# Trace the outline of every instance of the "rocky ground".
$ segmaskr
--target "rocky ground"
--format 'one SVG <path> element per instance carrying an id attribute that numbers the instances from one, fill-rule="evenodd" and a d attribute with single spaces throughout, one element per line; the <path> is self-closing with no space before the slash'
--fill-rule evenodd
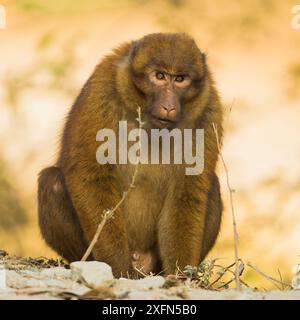
<path id="1" fill-rule="evenodd" d="M 289 299 L 300 300 L 300 290 L 269 291 L 267 292 L 258 291 L 248 288 L 244 288 L 240 291 L 232 289 L 226 289 L 219 291 L 213 290 L 209 290 L 198 287 L 189 279 L 185 280 L 167 279 L 161 276 L 150 276 L 137 280 L 131 280 L 123 278 L 118 279 L 114 279 L 110 268 L 107 264 L 99 262 L 77 262 L 67 265 L 62 261 L 43 259 L 19 258 L 0 255 L 0 300 L 3 299 L 199 299 L 203 300 L 218 299 L 224 300 L 247 299 L 252 299 L 265 300 L 274 299 L 278 300 L 285 299 Z"/>

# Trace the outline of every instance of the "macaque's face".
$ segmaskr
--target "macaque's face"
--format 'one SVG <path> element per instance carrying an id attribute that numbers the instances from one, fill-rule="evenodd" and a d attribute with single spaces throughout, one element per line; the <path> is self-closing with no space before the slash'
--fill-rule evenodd
<path id="1" fill-rule="evenodd" d="M 151 35 L 144 38 L 136 44 L 135 51 L 132 58 L 131 67 L 133 80 L 137 88 L 145 97 L 147 101 L 147 110 L 148 120 L 155 128 L 171 128 L 176 126 L 184 117 L 189 111 L 185 106 L 200 93 L 205 76 L 205 62 L 202 54 L 192 39 L 183 34 L 174 38 L 172 34 L 167 34 L 164 39 L 151 38 Z"/>

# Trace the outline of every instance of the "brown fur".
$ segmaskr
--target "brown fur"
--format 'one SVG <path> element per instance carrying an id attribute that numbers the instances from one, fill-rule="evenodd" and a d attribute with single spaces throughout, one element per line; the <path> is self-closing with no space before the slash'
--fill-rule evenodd
<path id="1" fill-rule="evenodd" d="M 221 139 L 222 133 L 222 110 L 217 92 L 203 54 L 199 50 L 193 40 L 184 34 L 152 34 L 134 42 L 124 44 L 102 60 L 83 88 L 68 116 L 62 140 L 60 156 L 55 168 L 48 168 L 41 172 L 39 182 L 39 216 L 41 229 L 47 243 L 65 258 L 71 261 L 79 259 L 91 240 L 100 221 L 103 210 L 114 207 L 121 199 L 123 191 L 127 190 L 134 170 L 134 165 L 99 165 L 96 160 L 96 151 L 99 145 L 95 138 L 99 129 L 106 128 L 117 130 L 119 120 L 127 120 L 130 127 L 137 127 L 137 104 L 141 107 L 146 130 L 151 129 L 148 111 L 150 90 L 143 79 L 143 73 L 154 64 L 171 72 L 182 72 L 189 71 L 194 77 L 190 90 L 183 92 L 181 118 L 175 127 L 182 128 L 203 128 L 205 133 L 205 162 L 203 174 L 195 176 L 184 175 L 184 166 L 166 165 L 140 165 L 134 189 L 130 192 L 124 203 L 115 213 L 115 218 L 108 221 L 103 230 L 90 258 L 106 262 L 111 265 L 116 276 L 132 272 L 132 254 L 137 251 L 142 253 L 153 252 L 156 262 L 153 271 L 159 271 L 163 268 L 166 273 L 173 273 L 177 265 L 182 268 L 186 265 L 198 265 L 212 247 L 219 231 L 222 208 L 218 179 L 214 172 L 218 156 L 216 140 L 211 123 L 216 123 Z"/>

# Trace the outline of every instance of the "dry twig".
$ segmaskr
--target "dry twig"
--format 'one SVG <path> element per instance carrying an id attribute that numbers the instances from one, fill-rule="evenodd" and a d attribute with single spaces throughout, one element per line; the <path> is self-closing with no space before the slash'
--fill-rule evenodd
<path id="1" fill-rule="evenodd" d="M 226 273 L 226 272 L 230 270 L 230 268 L 234 266 L 236 264 L 234 263 L 226 267 L 220 266 L 219 265 L 215 265 L 215 267 L 219 267 L 222 268 L 222 272 L 220 272 L 219 276 L 211 283 L 210 283 L 208 287 L 210 290 L 213 286 L 214 285 L 220 281 Z"/>
<path id="2" fill-rule="evenodd" d="M 233 201 L 233 194 L 234 190 L 231 188 L 229 180 L 229 175 L 227 167 L 221 151 L 221 148 L 218 134 L 217 127 L 215 123 L 212 124 L 216 138 L 218 151 L 226 174 L 227 187 L 229 191 L 231 208 L 232 218 L 234 237 L 234 244 L 235 264 L 235 277 L 236 285 L 238 290 L 241 290 L 241 286 L 239 274 L 239 265 L 238 244 L 238 236 L 237 227 L 234 208 Z"/>

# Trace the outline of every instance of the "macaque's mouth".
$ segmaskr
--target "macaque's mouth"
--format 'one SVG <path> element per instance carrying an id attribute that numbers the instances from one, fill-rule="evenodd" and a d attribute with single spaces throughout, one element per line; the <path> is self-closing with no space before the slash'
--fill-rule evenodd
<path id="1" fill-rule="evenodd" d="M 170 120 L 172 119 L 167 118 L 163 118 L 152 115 L 152 122 L 159 127 L 169 127 L 175 124 L 175 121 Z"/>
<path id="2" fill-rule="evenodd" d="M 168 123 L 172 123 L 174 122 L 169 119 L 165 118 L 158 118 L 156 119 L 162 123 L 166 124 Z"/>

